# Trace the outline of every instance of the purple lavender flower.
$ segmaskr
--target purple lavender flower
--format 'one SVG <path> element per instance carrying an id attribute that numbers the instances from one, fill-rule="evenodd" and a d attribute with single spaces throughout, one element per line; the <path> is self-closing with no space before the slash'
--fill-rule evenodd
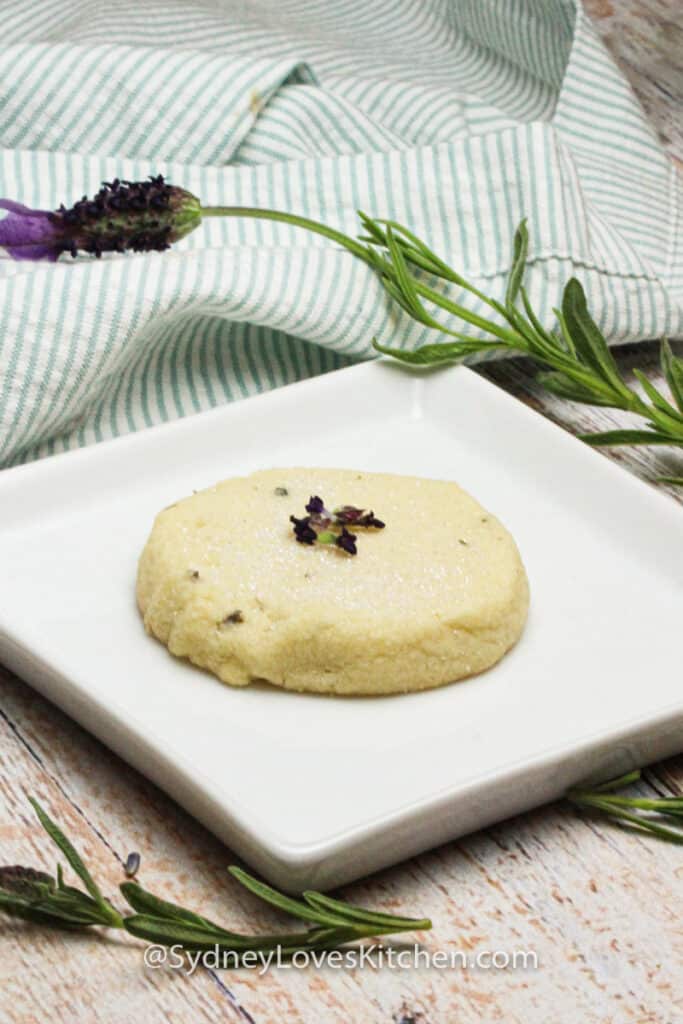
<path id="1" fill-rule="evenodd" d="M 356 541 L 358 536 L 347 529 L 347 525 L 358 527 L 372 527 L 383 530 L 385 524 L 374 516 L 374 512 L 346 505 L 337 508 L 331 513 L 326 509 L 322 497 L 313 494 L 305 507 L 308 516 L 299 519 L 291 515 L 290 520 L 294 525 L 294 533 L 297 541 L 309 545 L 317 543 L 325 545 L 333 545 L 351 555 L 357 555 Z"/>
<path id="2" fill-rule="evenodd" d="M 311 496 L 308 503 L 306 504 L 305 508 L 308 513 L 312 515 L 327 515 L 322 498 L 318 496 Z"/>
<path id="3" fill-rule="evenodd" d="M 55 261 L 63 249 L 58 229 L 51 219 L 53 215 L 48 211 L 32 209 L 12 200 L 0 199 L 0 209 L 8 210 L 8 215 L 0 221 L 0 247 L 4 248 L 12 259 L 45 260 Z"/>
<path id="4" fill-rule="evenodd" d="M 336 537 L 335 545 L 351 555 L 357 555 L 357 550 L 356 543 L 357 536 L 349 532 L 345 526 L 344 526 L 340 535 Z"/>
<path id="5" fill-rule="evenodd" d="M 379 529 L 385 528 L 385 523 L 375 517 L 372 510 L 366 512 L 364 509 L 360 509 L 353 506 L 346 505 L 334 509 L 334 521 L 340 525 L 345 524 L 353 525 L 359 527 L 373 527 Z"/>
<path id="6" fill-rule="evenodd" d="M 3 891 L 27 900 L 40 900 L 47 892 L 56 888 L 55 878 L 44 872 L 18 865 L 0 867 L 0 887 Z"/>
<path id="7" fill-rule="evenodd" d="M 311 526 L 311 517 L 307 516 L 299 519 L 290 514 L 290 520 L 293 524 L 293 528 L 296 539 L 299 543 L 310 545 L 314 544 L 318 536 L 316 532 Z"/>
<path id="8" fill-rule="evenodd" d="M 186 190 L 167 184 L 163 176 L 159 175 L 143 182 L 119 181 L 106 182 L 92 200 L 85 196 L 68 209 L 62 204 L 57 211 L 34 210 L 12 200 L 0 199 L 0 209 L 8 210 L 8 215 L 0 221 L 0 245 L 13 259 L 56 261 L 63 251 L 75 257 L 80 250 L 98 256 L 107 251 L 162 251 L 191 231 L 201 222 L 201 206 L 199 200 Z"/>

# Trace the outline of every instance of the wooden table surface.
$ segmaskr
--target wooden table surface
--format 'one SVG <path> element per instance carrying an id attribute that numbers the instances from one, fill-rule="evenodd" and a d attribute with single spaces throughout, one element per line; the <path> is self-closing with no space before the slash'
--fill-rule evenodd
<path id="1" fill-rule="evenodd" d="M 683 849 L 630 834 L 558 803 L 435 850 L 344 889 L 344 895 L 365 905 L 433 917 L 434 929 L 423 937 L 427 950 L 533 950 L 540 964 L 536 970 L 272 970 L 266 973 L 200 970 L 191 978 L 178 971 L 145 969 L 141 945 L 115 932 L 101 937 L 58 934 L 3 920 L 0 929 L 0 1022 L 105 1022 L 109 1024 L 218 1021 L 323 1024 L 472 1024 L 483 1020 L 513 1024 L 653 1022 L 671 1024 L 683 1021 Z M 142 854 L 141 880 L 153 890 L 240 929 L 272 928 L 278 920 L 230 881 L 224 868 L 234 855 L 167 797 L 9 672 L 0 669 L 0 855 L 2 862 L 54 867 L 54 851 L 27 805 L 26 794 L 34 794 L 67 829 L 107 892 L 115 893 L 128 851 Z M 587 9 L 642 100 L 672 155 L 683 160 L 683 6 L 679 0 L 587 0 Z M 535 386 L 526 363 L 514 360 L 485 371 L 500 385 L 572 431 L 624 424 L 627 418 L 611 411 L 579 409 L 547 399 Z M 606 452 L 645 480 L 673 470 L 673 455 L 653 448 Z M 683 757 L 647 769 L 643 792 L 663 795 L 683 792 Z M 655 344 L 622 349 L 618 355 L 623 367 L 641 366 L 658 378 Z"/>

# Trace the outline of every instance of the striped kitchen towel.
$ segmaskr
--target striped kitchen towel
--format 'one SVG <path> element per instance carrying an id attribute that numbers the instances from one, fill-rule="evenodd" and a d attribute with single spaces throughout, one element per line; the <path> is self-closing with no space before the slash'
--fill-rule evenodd
<path id="1" fill-rule="evenodd" d="M 585 285 L 591 309 L 612 342 L 683 334 L 683 188 L 624 79 L 604 50 L 575 0 L 205 0 L 148 0 L 145 5 L 113 0 L 0 0 L 0 195 L 47 210 L 94 192 L 102 180 L 162 173 L 209 204 L 262 206 L 300 213 L 357 234 L 357 209 L 404 222 L 486 293 L 502 297 L 515 225 L 528 216 L 531 241 L 527 279 L 533 303 L 550 326 L 563 283 L 575 273 Z M 326 239 L 283 224 L 243 219 L 211 219 L 167 253 L 61 259 L 53 264 L 0 260 L 0 465 L 7 466 L 138 429 L 372 357 L 371 338 L 408 348 L 436 338 L 392 303 L 367 267 Z"/>

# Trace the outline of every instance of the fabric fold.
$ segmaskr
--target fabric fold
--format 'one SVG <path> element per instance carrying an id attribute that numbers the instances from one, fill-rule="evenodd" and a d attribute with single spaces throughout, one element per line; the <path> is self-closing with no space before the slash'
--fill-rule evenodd
<path id="1" fill-rule="evenodd" d="M 118 44 L 91 46 L 57 43 L 0 47 L 0 147 L 20 150 L 44 150 L 186 161 L 190 163 L 221 165 L 229 162 L 275 93 L 286 82 L 316 82 L 308 66 L 285 58 L 212 56 L 200 50 L 178 50 Z"/>

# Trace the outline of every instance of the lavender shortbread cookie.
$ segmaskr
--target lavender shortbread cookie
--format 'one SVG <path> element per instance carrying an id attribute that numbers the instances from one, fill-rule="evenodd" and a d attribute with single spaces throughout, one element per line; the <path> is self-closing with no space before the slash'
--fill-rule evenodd
<path id="1" fill-rule="evenodd" d="M 139 562 L 136 597 L 147 631 L 162 641 L 173 655 L 189 659 L 235 687 L 262 680 L 291 690 L 335 694 L 387 694 L 421 690 L 446 684 L 491 667 L 515 644 L 523 630 L 530 600 L 527 577 L 514 540 L 500 522 L 453 482 L 339 469 L 269 469 L 225 481 L 176 503 L 158 515 Z"/>

